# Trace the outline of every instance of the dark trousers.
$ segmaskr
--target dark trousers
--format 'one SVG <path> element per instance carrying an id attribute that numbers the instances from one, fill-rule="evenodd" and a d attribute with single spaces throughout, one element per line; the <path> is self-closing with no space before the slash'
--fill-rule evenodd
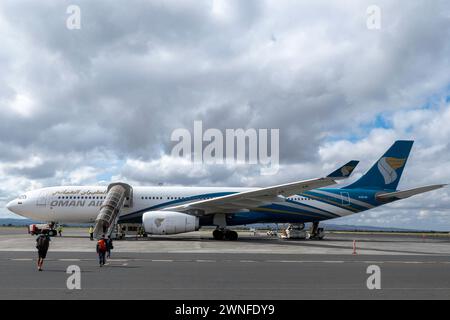
<path id="1" fill-rule="evenodd" d="M 99 259 L 99 263 L 100 265 L 104 265 L 106 262 L 106 257 L 105 259 L 106 252 L 104 251 L 99 251 L 98 253 Z"/>
<path id="2" fill-rule="evenodd" d="M 94 233 L 90 233 L 90 240 L 93 240 L 94 239 L 93 234 Z"/>

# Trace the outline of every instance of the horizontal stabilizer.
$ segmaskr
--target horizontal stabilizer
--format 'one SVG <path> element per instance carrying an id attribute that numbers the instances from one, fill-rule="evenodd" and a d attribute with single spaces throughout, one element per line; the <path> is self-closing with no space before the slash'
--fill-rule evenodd
<path id="1" fill-rule="evenodd" d="M 348 178 L 356 167 L 358 165 L 359 161 L 355 160 L 352 160 L 338 169 L 333 172 L 329 175 L 326 177 L 336 180 L 347 178 Z"/>
<path id="2" fill-rule="evenodd" d="M 390 200 L 403 199 L 408 198 L 415 195 L 427 192 L 441 188 L 447 185 L 445 184 L 441 184 L 437 185 L 434 185 L 421 187 L 407 190 L 388 193 L 385 193 L 377 195 L 376 198 L 380 200 Z"/>

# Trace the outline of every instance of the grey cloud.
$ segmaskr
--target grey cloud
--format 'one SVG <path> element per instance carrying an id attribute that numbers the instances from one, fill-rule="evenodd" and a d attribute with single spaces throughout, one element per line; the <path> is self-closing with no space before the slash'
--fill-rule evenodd
<path id="1" fill-rule="evenodd" d="M 284 182 L 292 177 L 309 178 L 337 160 L 323 159 L 318 148 L 338 137 L 365 138 L 377 114 L 386 113 L 388 117 L 398 111 L 421 107 L 432 97 L 446 95 L 450 80 L 449 51 L 450 24 L 447 1 L 420 2 L 379 1 L 383 16 L 383 29 L 377 32 L 365 29 L 365 10 L 370 1 L 354 2 L 342 8 L 338 2 L 231 1 L 231 16 L 223 20 L 211 14 L 211 2 L 139 1 L 117 2 L 116 1 L 77 1 L 82 11 L 82 30 L 70 31 L 65 28 L 66 8 L 73 1 L 3 1 L 0 5 L 4 42 L 0 54 L 0 109 L 0 163 L 24 162 L 31 155 L 40 156 L 44 162 L 40 167 L 7 170 L 5 179 L 22 176 L 30 180 L 22 186 L 38 183 L 45 185 L 62 183 L 62 177 L 78 167 L 89 166 L 102 170 L 105 165 L 114 164 L 112 175 L 142 184 L 163 181 L 170 184 L 207 185 L 252 185 Z M 260 177 L 258 168 L 234 169 L 209 167 L 196 177 L 175 169 L 160 173 L 148 172 L 144 175 L 128 164 L 126 160 L 157 161 L 162 153 L 169 154 L 173 144 L 170 140 L 171 131 L 181 127 L 192 130 L 194 120 L 202 120 L 205 128 L 280 128 L 282 170 L 277 178 Z M 30 116 L 20 115 L 10 109 L 17 94 L 28 94 L 35 104 Z M 435 182 L 439 175 L 423 169 L 417 169 L 404 179 L 405 185 L 413 185 L 416 180 Z M 448 147 L 429 155 L 444 162 L 449 153 Z M 422 144 L 436 144 L 423 134 L 418 137 Z M 419 162 L 427 158 L 411 159 L 413 168 L 420 168 Z M 341 150 L 342 158 L 352 155 L 352 150 Z M 357 154 L 369 163 L 371 154 Z"/>
<path id="2" fill-rule="evenodd" d="M 54 177 L 56 168 L 55 163 L 51 161 L 48 161 L 42 164 L 32 167 L 17 168 L 13 168 L 6 170 L 6 174 L 13 176 L 23 176 L 29 179 L 33 180 L 48 179 Z"/>

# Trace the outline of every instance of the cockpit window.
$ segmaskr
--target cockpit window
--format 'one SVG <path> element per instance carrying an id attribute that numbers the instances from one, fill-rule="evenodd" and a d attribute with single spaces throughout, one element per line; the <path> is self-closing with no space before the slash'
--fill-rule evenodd
<path id="1" fill-rule="evenodd" d="M 27 199 L 27 196 L 25 195 L 21 195 L 17 198 L 20 200 L 24 200 Z"/>

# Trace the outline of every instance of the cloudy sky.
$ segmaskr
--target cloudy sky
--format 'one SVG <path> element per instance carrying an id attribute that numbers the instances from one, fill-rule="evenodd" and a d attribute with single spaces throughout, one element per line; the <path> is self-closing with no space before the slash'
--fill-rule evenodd
<path id="1" fill-rule="evenodd" d="M 450 5 L 447 0 L 384 1 L 315 1 L 213 0 L 95 1 L 3 0 L 0 7 L 0 217 L 14 217 L 3 208 L 7 202 L 24 191 L 51 185 L 103 184 L 119 180 L 139 185 L 154 185 L 162 182 L 167 185 L 212 186 L 264 186 L 319 176 L 350 159 L 362 160 L 354 178 L 360 176 L 395 139 L 415 139 L 415 145 L 400 186 L 404 188 L 450 181 Z M 171 133 L 178 128 L 192 129 L 194 120 L 202 120 L 205 128 L 280 128 L 280 172 L 273 176 L 260 176 L 258 166 L 196 166 L 171 156 Z M 341 223 L 450 230 L 450 192 L 448 188 L 341 220 Z M 70 30 L 66 26 L 68 5 L 78 5 L 81 10 L 81 29 Z M 367 8 L 374 3 L 381 9 L 381 29 L 367 28 Z"/>

